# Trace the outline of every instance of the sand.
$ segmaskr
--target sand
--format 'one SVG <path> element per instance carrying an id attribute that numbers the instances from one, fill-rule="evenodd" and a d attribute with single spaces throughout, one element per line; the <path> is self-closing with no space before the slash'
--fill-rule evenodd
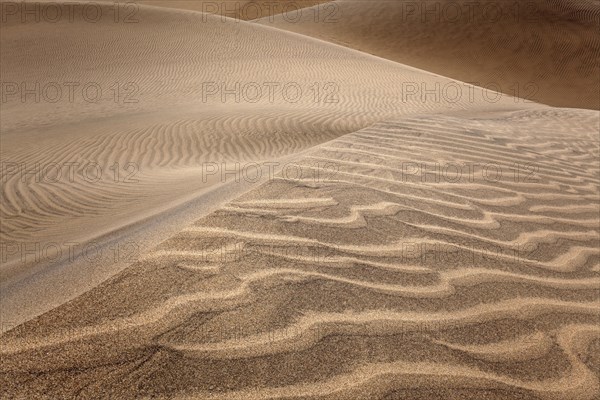
<path id="1" fill-rule="evenodd" d="M 1 237 L 3 242 L 2 304 L 4 320 L 16 323 L 30 318 L 90 289 L 169 236 L 159 225 L 169 224 L 172 210 L 194 200 L 210 210 L 211 205 L 199 197 L 220 181 L 226 169 L 254 175 L 254 162 L 264 166 L 310 147 L 393 116 L 431 111 L 516 107 L 514 100 L 504 95 L 497 104 L 486 100 L 490 95 L 445 78 L 337 46 L 264 27 L 192 12 L 140 6 L 137 23 L 115 23 L 112 17 L 92 23 L 76 12 L 74 21 L 16 23 L 20 20 L 9 19 L 2 32 L 3 80 L 17 85 L 16 95 L 6 95 L 2 123 L 3 192 Z M 421 97 L 420 88 L 458 86 L 464 95 L 449 102 L 442 95 Z M 235 183 L 225 200 L 246 189 Z M 28 53 L 21 53 L 21 40 L 31 43 Z M 200 216 L 191 214 L 186 219 L 189 224 Z M 114 247 L 114 237 L 118 235 L 121 247 Z M 39 287 L 32 297 L 31 281 Z M 101 15 L 112 15 L 108 4 Z M 52 284 L 46 281 L 47 274 L 54 275 Z M 65 270 L 65 266 L 78 260 L 82 261 Z M 144 236 L 128 237 L 138 231 Z M 55 47 L 60 36 L 63 46 Z"/>
<path id="2" fill-rule="evenodd" d="M 0 395 L 4 398 L 136 398 L 527 399 L 596 399 L 600 393 L 598 296 L 600 264 L 599 119 L 597 110 L 552 107 L 469 85 L 433 67 L 408 63 L 353 45 L 344 46 L 303 22 L 282 27 L 205 14 L 191 8 L 157 3 L 136 8 L 136 22 L 114 21 L 110 4 L 101 4 L 103 17 L 92 23 L 77 11 L 72 21 L 22 21 L 10 18 L 2 25 L 0 54 L 3 89 L 0 154 L 2 158 L 1 282 Z M 543 75 L 565 101 L 597 84 L 592 76 L 573 77 L 575 67 L 591 68 L 584 53 L 559 70 Z M 509 71 L 518 50 L 484 57 Z M 571 16 L 583 36 L 588 28 L 587 7 Z M 337 1 L 351 13 L 368 3 Z M 55 85 L 76 88 L 54 101 Z M 21 82 L 39 92 L 21 96 Z M 81 87 L 103 90 L 97 100 Z M 419 51 L 436 55 L 434 41 Z M 516 71 L 535 71 L 523 59 Z M 356 23 L 357 33 L 375 15 Z M 372 2 L 375 11 L 394 3 Z M 289 31 L 309 29 L 313 38 Z M 390 44 L 401 33 L 387 32 Z"/>
<path id="3" fill-rule="evenodd" d="M 323 39 L 405 64 L 410 65 L 504 93 L 559 107 L 600 109 L 600 40 L 598 34 L 600 19 L 600 3 L 596 0 L 539 0 L 520 2 L 485 0 L 475 2 L 467 0 L 451 1 L 406 1 L 400 0 L 378 1 L 336 0 L 326 10 L 323 5 L 315 7 L 315 11 L 305 10 L 299 19 L 294 16 L 265 16 L 258 22 L 279 28 Z"/>
<path id="4" fill-rule="evenodd" d="M 280 14 L 284 14 L 289 15 L 289 19 L 296 18 L 296 14 L 301 14 L 301 9 L 329 2 L 326 0 L 273 0 L 269 1 L 253 0 L 221 0 L 217 1 L 199 0 L 143 0 L 135 3 L 141 5 L 148 5 L 196 11 L 219 15 L 236 20 L 254 20 Z M 126 1 L 120 0 L 121 2 L 126 3 Z"/>

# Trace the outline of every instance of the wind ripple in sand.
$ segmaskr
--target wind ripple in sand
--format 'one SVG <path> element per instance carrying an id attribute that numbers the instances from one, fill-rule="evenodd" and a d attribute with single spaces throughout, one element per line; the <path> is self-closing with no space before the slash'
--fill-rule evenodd
<path id="1" fill-rule="evenodd" d="M 570 110 L 495 113 L 470 119 L 456 117 L 424 116 L 378 124 L 317 147 L 297 163 L 309 167 L 316 157 L 338 167 L 312 178 L 280 175 L 187 228 L 117 276 L 83 296 L 2 336 L 2 372 L 9 384 L 2 389 L 4 395 L 38 395 L 58 386 L 93 398 L 102 392 L 115 397 L 240 398 L 384 398 L 395 393 L 416 394 L 427 388 L 434 397 L 459 398 L 466 393 L 500 399 L 503 393 L 515 397 L 551 399 L 594 399 L 600 394 L 597 366 L 588 355 L 600 338 L 598 324 L 600 283 L 598 241 L 598 171 L 584 166 L 594 164 L 596 142 L 588 132 L 599 122 L 596 114 Z M 493 163 L 498 170 L 515 171 L 513 161 L 537 167 L 532 180 L 486 179 L 476 167 L 470 179 L 459 182 L 423 178 L 413 170 L 403 175 L 402 152 L 411 153 L 406 162 Z M 541 137 L 553 138 L 562 114 L 566 122 L 576 113 L 580 125 L 572 131 L 573 140 L 558 154 Z M 56 385 L 76 368 L 78 385 Z M 95 316 L 80 312 L 95 309 Z M 416 147 L 411 137 L 420 137 Z"/>
<path id="2" fill-rule="evenodd" d="M 405 362 L 382 364 L 370 364 L 359 368 L 346 375 L 337 377 L 322 383 L 228 393 L 224 395 L 216 395 L 206 392 L 192 396 L 178 396 L 179 399 L 185 399 L 202 397 L 208 399 L 263 399 L 284 398 L 301 396 L 308 398 L 347 398 L 366 399 L 383 396 L 387 390 L 402 388 L 414 389 L 424 387 L 434 388 L 439 387 L 461 389 L 469 388 L 478 389 L 482 388 L 504 390 L 518 388 L 534 393 L 542 399 L 595 399 L 599 388 L 598 379 L 579 358 L 576 353 L 577 347 L 585 347 L 592 339 L 600 337 L 600 329 L 593 325 L 568 326 L 559 332 L 558 340 L 571 364 L 572 370 L 564 377 L 556 381 L 522 381 L 508 378 L 491 373 L 486 373 L 473 368 L 431 363 L 417 363 Z"/>

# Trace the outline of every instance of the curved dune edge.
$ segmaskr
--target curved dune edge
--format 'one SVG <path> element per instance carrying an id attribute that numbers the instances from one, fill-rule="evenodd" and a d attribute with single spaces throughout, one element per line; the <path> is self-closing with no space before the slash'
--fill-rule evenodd
<path id="1" fill-rule="evenodd" d="M 302 244 L 337 249 L 352 254 L 361 255 L 379 255 L 388 256 L 401 255 L 406 251 L 405 244 L 418 241 L 423 249 L 429 245 L 433 246 L 442 245 L 459 250 L 471 250 L 470 247 L 439 241 L 430 241 L 407 237 L 395 244 L 383 245 L 347 246 L 286 235 L 267 235 L 246 231 L 237 231 L 214 228 L 198 227 L 188 227 L 181 231 L 181 235 L 204 233 L 216 236 L 231 236 L 245 239 L 275 242 Z M 536 267 L 553 271 L 566 273 L 575 271 L 585 264 L 590 256 L 600 254 L 600 249 L 578 246 L 569 248 L 569 252 L 547 262 L 523 259 L 522 261 Z M 565 238 L 570 237 L 562 232 L 550 232 L 546 231 L 533 234 L 524 234 L 520 235 L 534 240 L 524 240 L 520 238 L 513 241 L 515 248 L 542 243 L 554 242 L 558 238 Z M 597 233 L 590 232 L 586 234 L 577 234 L 573 237 L 585 240 L 592 240 L 598 237 Z M 422 256 L 421 250 L 417 250 L 411 253 L 410 257 L 417 258 Z M 499 255 L 500 258 L 510 259 L 511 255 Z"/>
<path id="2" fill-rule="evenodd" d="M 534 299 L 517 299 L 498 304 L 484 305 L 456 313 L 452 316 L 445 312 L 438 315 L 430 314 L 426 316 L 412 313 L 391 313 L 383 311 L 374 311 L 370 313 L 329 315 L 325 314 L 308 315 L 291 327 L 286 328 L 283 332 L 291 330 L 297 334 L 293 336 L 272 332 L 252 338 L 247 338 L 247 344 L 236 341 L 206 345 L 173 345 L 175 349 L 197 353 L 212 357 L 227 357 L 231 350 L 236 357 L 249 357 L 261 355 L 265 350 L 269 353 L 283 351 L 290 345 L 298 346 L 298 341 L 308 347 L 315 342 L 304 342 L 309 335 L 305 334 L 316 325 L 325 325 L 339 323 L 349 323 L 355 326 L 350 331 L 362 330 L 369 331 L 369 324 L 385 326 L 396 321 L 398 330 L 434 324 L 438 326 L 442 325 L 455 326 L 481 321 L 486 321 L 509 317 L 516 314 L 523 318 L 554 312 L 567 312 L 593 315 L 600 311 L 596 303 L 584 304 Z M 217 306 L 217 301 L 240 297 L 249 292 L 248 288 L 252 281 L 279 274 L 289 274 L 290 271 L 263 271 L 246 278 L 243 285 L 237 289 L 228 292 L 185 295 L 169 300 L 159 308 L 146 311 L 135 316 L 118 321 L 112 321 L 103 325 L 84 327 L 61 336 L 38 339 L 33 338 L 13 343 L 9 341 L 3 342 L 0 354 L 11 354 L 64 344 L 81 339 L 147 326 L 160 321 L 179 308 L 193 305 L 198 306 L 202 304 Z M 285 338 L 281 343 L 273 343 L 272 338 L 277 336 Z"/>
<path id="3" fill-rule="evenodd" d="M 597 4 L 594 0 L 577 2 L 569 0 L 538 0 L 520 4 L 517 9 L 516 3 L 500 3 L 489 0 L 477 3 L 461 0 L 450 4 L 409 2 L 337 0 L 331 3 L 331 9 L 326 10 L 323 5 L 305 10 L 299 21 L 281 15 L 264 17 L 256 21 L 261 24 L 318 38 L 467 82 L 477 82 L 476 85 L 553 106 L 596 109 L 600 109 L 600 80 L 596 72 L 600 66 L 598 55 L 600 47 L 596 32 L 600 15 Z"/>
<path id="4" fill-rule="evenodd" d="M 391 334 L 421 327 L 435 326 L 439 328 L 444 327 L 459 327 L 475 322 L 484 322 L 516 315 L 523 319 L 548 313 L 565 311 L 592 315 L 600 310 L 595 304 L 572 304 L 556 303 L 542 299 L 520 299 L 502 304 L 485 305 L 453 314 L 448 313 L 432 314 L 426 316 L 407 313 L 387 313 L 383 311 L 375 311 L 371 313 L 332 315 L 308 315 L 292 327 L 287 327 L 281 332 L 270 332 L 262 336 L 245 338 L 243 342 L 237 341 L 214 343 L 203 345 L 170 345 L 176 350 L 183 351 L 202 358 L 222 358 L 254 357 L 286 351 L 289 347 L 297 350 L 311 346 L 330 333 L 343 334 L 375 332 L 382 334 Z M 312 337 L 306 333 L 315 329 L 315 325 L 324 325 L 318 331 L 322 337 Z M 343 327 L 327 329 L 327 325 L 336 326 L 336 324 Z M 291 331 L 294 335 L 284 334 Z M 272 341 L 279 337 L 284 339 Z"/>
<path id="5" fill-rule="evenodd" d="M 105 203 L 108 198 L 121 209 L 131 209 L 131 198 L 151 191 L 160 200 L 185 190 L 191 178 L 176 176 L 184 171 L 194 176 L 203 162 L 268 160 L 299 151 L 332 138 L 394 115 L 439 108 L 445 110 L 492 106 L 480 101 L 477 105 L 467 103 L 430 105 L 397 103 L 397 107 L 389 107 L 388 101 L 397 100 L 400 83 L 389 84 L 389 73 L 408 80 L 450 80 L 326 43 L 241 22 L 234 25 L 221 23 L 217 17 L 208 17 L 200 14 L 141 6 L 140 23 L 112 26 L 105 39 L 112 40 L 115 34 L 121 34 L 135 44 L 120 43 L 92 52 L 84 52 L 91 44 L 79 42 L 81 31 L 87 32 L 91 27 L 78 19 L 63 28 L 72 32 L 65 46 L 52 55 L 58 62 L 49 64 L 37 58 L 42 51 L 33 49 L 21 65 L 11 52 L 17 51 L 10 39 L 22 34 L 38 42 L 41 49 L 56 24 L 36 24 L 41 33 L 32 32 L 26 24 L 4 28 L 3 71 L 6 81 L 20 81 L 39 76 L 40 69 L 59 80 L 66 77 L 59 60 L 68 58 L 70 49 L 81 49 L 86 56 L 81 61 L 86 72 L 76 72 L 78 81 L 91 81 L 103 84 L 115 74 L 140 85 L 139 102 L 133 105 L 103 103 L 101 109 L 77 99 L 73 104 L 56 109 L 45 104 L 23 104 L 9 101 L 4 107 L 3 132 L 11 132 L 10 145 L 3 146 L 3 155 L 8 162 L 22 163 L 79 162 L 90 159 L 108 168 L 115 162 L 137 164 L 139 183 L 135 185 L 113 185 L 110 170 L 101 182 L 91 185 L 79 180 L 71 185 L 41 185 L 31 188 L 11 175 L 6 181 L 2 214 L 10 217 L 0 234 L 8 240 L 26 240 L 30 237 L 38 238 L 59 219 L 74 226 L 85 214 L 93 215 L 116 211 Z M 249 68 L 224 76 L 221 68 L 193 57 L 193 52 L 203 51 L 209 55 L 232 46 L 224 39 L 200 40 L 193 34 L 202 35 L 213 29 L 223 36 L 240 32 L 250 38 L 258 33 L 265 43 L 260 45 L 250 39 L 250 51 L 236 55 L 241 62 L 256 51 L 263 51 L 275 42 L 288 41 L 291 48 L 301 48 L 304 62 L 280 77 L 302 84 L 316 79 L 314 68 L 303 69 L 303 64 L 312 65 L 313 58 L 322 60 L 322 53 L 331 53 L 332 59 L 349 57 L 357 60 L 358 64 L 336 69 L 336 74 L 320 73 L 323 82 L 334 81 L 347 69 L 347 87 L 357 86 L 357 90 L 341 91 L 339 102 L 320 110 L 305 101 L 300 104 L 243 104 L 238 115 L 224 115 L 218 101 L 202 102 L 199 89 L 205 81 L 243 82 L 262 78 Z M 173 67 L 182 73 L 178 86 L 163 88 L 156 83 L 172 75 L 170 71 L 155 66 L 163 53 L 179 61 Z M 148 49 L 140 40 L 170 26 L 176 20 L 182 28 L 181 37 L 164 36 L 157 43 L 158 48 Z M 232 134 L 255 129 L 271 130 L 278 139 L 251 137 L 241 140 Z M 292 68 L 289 61 L 267 64 L 263 79 L 275 79 L 275 70 Z M 41 122 L 47 134 L 44 138 L 34 137 L 45 145 L 43 151 L 31 145 L 32 134 Z M 362 93 L 381 90 L 382 101 L 373 102 Z M 123 112 L 148 114 L 122 121 Z M 341 128 L 327 121 L 346 119 L 348 127 Z M 360 78 L 358 71 L 366 68 L 371 72 L 368 79 Z M 266 117 L 264 106 L 277 111 L 275 117 Z M 105 58 L 116 58 L 115 65 L 105 66 Z M 149 59 L 145 66 L 138 63 L 140 57 Z M 181 105 L 175 110 L 164 105 L 171 103 Z M 88 131 L 93 138 L 81 135 L 80 130 Z M 181 43 L 182 37 L 190 37 L 189 43 Z M 266 67 L 259 63 L 253 69 L 260 70 Z M 99 127 L 93 119 L 104 119 Z M 110 150 L 128 148 L 125 153 Z M 92 73 L 86 64 L 96 66 Z M 507 98 L 502 104 L 513 106 Z M 213 139 L 220 136 L 221 142 L 214 143 Z M 157 53 L 150 57 L 147 53 L 151 50 Z M 167 190 L 156 191 L 163 184 Z M 192 26 L 195 32 L 183 30 Z M 152 24 L 152 32 L 148 32 L 148 24 Z M 68 121 L 74 126 L 65 129 Z M 200 149 L 203 157 L 193 150 Z M 180 88 L 186 85 L 193 89 Z"/>
<path id="6" fill-rule="evenodd" d="M 184 0 L 140 0 L 139 4 L 195 11 L 221 15 L 230 18 L 241 20 L 252 20 L 278 14 L 285 11 L 292 13 L 307 7 L 311 7 L 317 4 L 329 2 L 331 0 L 276 0 L 268 3 L 260 1 L 252 0 L 241 1 L 237 0 L 221 0 L 217 1 L 197 0 L 192 1 Z"/>
<path id="7" fill-rule="evenodd" d="M 101 267 L 92 266 L 86 259 L 83 267 L 68 264 L 79 273 L 59 272 L 69 251 L 68 243 L 79 243 L 78 252 L 89 243 L 100 246 L 105 242 L 136 243 L 143 253 L 177 229 L 195 220 L 175 216 L 173 210 L 165 210 L 165 204 L 179 204 L 218 186 L 220 177 L 204 177 L 206 164 L 283 162 L 284 158 L 383 120 L 415 113 L 515 109 L 514 101 L 507 97 L 494 104 L 481 99 L 424 104 L 419 101 L 403 101 L 399 96 L 403 82 L 455 82 L 441 76 L 322 41 L 242 21 L 236 22 L 196 12 L 140 5 L 136 12 L 137 24 L 115 24 L 110 18 L 90 25 L 77 12 L 73 22 L 16 24 L 12 19 L 2 26 L 2 71 L 4 82 L 39 81 L 42 75 L 54 82 L 95 82 L 107 93 L 99 103 L 90 103 L 77 96 L 73 102 L 21 102 L 19 96 L 12 96 L 3 105 L 1 150 L 3 162 L 18 166 L 77 164 L 74 182 L 63 178 L 69 173 L 66 168 L 59 183 L 38 182 L 32 175 L 23 181 L 19 175 L 3 169 L 0 214 L 3 220 L 0 239 L 13 247 L 3 268 L 7 290 L 3 291 L 4 319 L 19 324 L 77 296 L 131 264 L 130 259 L 114 264 L 110 255 L 100 259 Z M 222 103 L 219 95 L 203 101 L 202 84 L 208 82 L 227 84 L 261 82 L 294 82 L 309 91 L 314 82 L 339 84 L 336 102 L 324 104 L 306 96 L 294 104 L 279 98 L 271 103 L 267 97 L 257 102 Z M 34 242 L 43 248 L 59 242 L 64 259 L 32 261 L 17 251 Z M 115 78 L 122 84 L 136 83 L 136 103 L 116 102 L 111 96 Z M 98 182 L 81 179 L 88 162 L 97 163 L 103 171 Z M 147 231 L 139 237 L 125 232 L 124 224 Z M 113 4 L 99 4 L 105 15 L 111 15 Z M 55 290 L 43 288 L 45 280 L 50 289 L 68 281 L 69 287 Z M 34 281 L 39 283 L 30 291 L 24 286 Z M 28 42 L 28 51 L 23 54 L 21 42 Z M 139 222 L 153 220 L 152 227 Z M 116 181 L 114 165 L 120 172 Z M 127 180 L 132 171 L 134 180 Z"/>
<path id="8" fill-rule="evenodd" d="M 199 393 L 188 396 L 182 395 L 175 398 L 182 399 L 204 398 L 209 399 L 259 399 L 290 398 L 300 396 L 319 398 L 329 395 L 334 395 L 339 397 L 350 396 L 361 399 L 377 393 L 383 393 L 387 390 L 403 388 L 437 387 L 454 388 L 517 388 L 529 391 L 543 399 L 593 399 L 597 395 L 600 385 L 596 376 L 588 370 L 575 353 L 575 349 L 599 336 L 600 328 L 592 325 L 567 326 L 559 333 L 558 340 L 567 354 L 572 366 L 569 376 L 564 377 L 557 381 L 525 382 L 483 372 L 476 369 L 428 363 L 373 364 L 362 367 L 349 374 L 315 385 L 301 385 L 290 387 L 259 389 L 222 395 L 215 395 L 211 393 Z"/>

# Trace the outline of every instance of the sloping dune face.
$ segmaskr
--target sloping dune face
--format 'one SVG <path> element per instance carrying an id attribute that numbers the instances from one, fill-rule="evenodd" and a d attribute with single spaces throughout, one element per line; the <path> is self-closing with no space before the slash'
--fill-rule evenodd
<path id="1" fill-rule="evenodd" d="M 154 6 L 214 14 L 240 21 L 245 20 L 252 20 L 285 13 L 287 15 L 298 13 L 301 9 L 328 2 L 328 0 L 272 0 L 268 1 L 252 0 L 143 0 L 136 1 L 122 0 L 107 1 L 79 0 L 66 7 L 66 14 L 75 16 L 75 12 L 71 14 L 68 7 L 72 7 L 70 10 L 78 9 L 83 12 L 83 7 L 89 4 L 84 12 L 91 21 L 96 17 L 97 4 L 104 2 L 110 18 L 117 16 L 115 20 L 127 20 L 132 21 L 136 19 L 141 6 Z M 56 19 L 56 2 L 52 0 L 24 0 L 30 4 L 40 3 L 39 14 L 39 19 Z M 7 20 L 16 15 L 21 18 L 21 9 L 24 9 L 22 4 L 15 8 L 11 5 L 3 8 L 2 12 L 9 16 Z M 29 20 L 35 16 L 34 12 L 35 8 L 32 4 L 27 7 L 30 12 L 28 16 Z"/>
<path id="2" fill-rule="evenodd" d="M 140 4 L 164 7 L 197 11 L 207 13 L 216 14 L 240 20 L 252 20 L 284 13 L 288 14 L 295 13 L 304 8 L 314 6 L 329 1 L 327 0 L 273 0 L 269 1 L 255 0 L 247 0 L 243 1 L 235 0 L 219 0 L 215 1 L 201 0 L 142 0 L 133 4 Z M 124 3 L 128 2 L 124 0 L 119 0 Z"/>
<path id="3" fill-rule="evenodd" d="M 598 76 L 597 0 L 513 2 L 510 16 L 493 17 L 503 3 L 479 2 L 481 8 L 452 21 L 452 12 L 469 12 L 468 2 L 337 1 L 302 9 L 308 2 L 275 1 L 294 6 L 269 19 L 249 24 L 252 0 L 239 2 L 232 19 L 224 2 L 147 1 L 155 6 L 122 3 L 2 2 L 0 45 L 1 118 L 0 123 L 0 399 L 177 399 L 596 400 L 600 398 L 600 117 L 597 110 L 549 107 L 520 97 L 561 105 L 597 108 Z M 482 85 L 485 89 L 402 64 L 398 60 Z"/>
<path id="4" fill-rule="evenodd" d="M 466 0 L 373 1 L 339 0 L 325 5 L 315 6 L 313 11 L 304 10 L 299 18 L 293 13 L 260 19 L 262 23 L 320 38 L 376 55 L 515 96 L 526 98 L 553 106 L 600 109 L 600 38 L 598 34 L 600 19 L 600 3 L 596 0 L 538 0 L 522 2 L 484 0 L 475 2 Z"/>
<path id="5" fill-rule="evenodd" d="M 38 313 L 51 304 L 31 294 L 51 296 L 53 305 L 80 293 L 131 261 L 131 254 L 138 254 L 166 238 L 160 225 L 170 217 L 169 210 L 191 200 L 223 180 L 222 161 L 233 163 L 234 175 L 254 170 L 254 163 L 265 164 L 381 120 L 405 114 L 455 110 L 531 106 L 515 103 L 514 99 L 476 92 L 457 82 L 348 49 L 266 27 L 194 12 L 139 6 L 134 14 L 122 5 L 93 3 L 62 4 L 62 18 L 55 19 L 57 4 L 15 3 L 4 9 L 1 40 L 2 109 L 0 154 L 2 158 L 1 228 L 3 285 L 72 259 L 82 259 L 88 268 L 64 273 L 69 277 L 33 290 L 27 286 L 19 290 L 24 296 L 8 300 L 8 290 L 2 292 L 2 306 L 13 311 L 28 306 L 20 317 L 4 314 L 6 320 L 19 322 Z M 110 241 L 118 236 L 123 242 L 135 225 L 138 233 L 144 231 L 145 237 L 119 252 Z M 440 89 L 432 98 L 424 93 L 428 88 L 448 88 L 449 97 Z M 457 98 L 452 92 L 457 87 L 465 92 Z M 199 217 L 183 216 L 190 223 Z M 243 190 L 236 186 L 231 193 Z"/>
<path id="6" fill-rule="evenodd" d="M 598 349 L 600 329 L 597 323 L 599 280 L 599 193 L 598 114 L 592 111 L 542 108 L 526 111 L 494 112 L 473 116 L 420 115 L 379 123 L 316 147 L 265 183 L 180 232 L 117 276 L 79 298 L 2 335 L 2 398 L 135 398 L 262 399 L 289 398 L 358 399 L 597 399 L 600 394 Z"/>

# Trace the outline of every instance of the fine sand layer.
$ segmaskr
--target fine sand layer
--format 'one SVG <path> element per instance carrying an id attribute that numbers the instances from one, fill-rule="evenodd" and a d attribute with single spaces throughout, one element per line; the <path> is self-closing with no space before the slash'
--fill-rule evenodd
<path id="1" fill-rule="evenodd" d="M 401 1 L 338 1 L 307 7 L 318 2 L 296 2 L 302 17 L 291 24 L 289 13 L 245 23 L 248 13 L 224 18 L 200 3 L 151 1 L 144 4 L 78 3 L 72 18 L 36 21 L 11 12 L 1 25 L 0 72 L 2 84 L 0 230 L 0 399 L 76 399 L 190 398 L 199 399 L 590 399 L 600 399 L 600 117 L 594 102 L 598 92 L 598 38 L 590 33 L 598 14 L 595 1 L 534 1 L 546 17 L 536 23 L 462 24 L 396 24 Z M 510 95 L 512 91 L 484 89 L 465 82 L 536 83 L 539 102 L 578 108 L 555 108 Z M 341 13 L 337 22 L 314 20 L 333 10 Z M 95 22 L 83 10 L 101 10 Z M 532 34 L 533 50 L 522 43 Z M 500 40 L 499 31 L 517 39 Z"/>
<path id="2" fill-rule="evenodd" d="M 302 14 L 301 9 L 329 2 L 329 0 L 242 0 L 166 0 L 142 0 L 133 4 L 148 5 L 189 10 L 221 15 L 230 18 L 241 20 L 252 20 L 269 17 L 280 14 L 285 14 L 289 20 L 295 19 Z M 127 3 L 127 0 L 118 0 L 123 3 Z M 134 6 L 130 6 L 130 10 L 134 10 Z"/>
<path id="3" fill-rule="evenodd" d="M 534 0 L 530 1 L 490 0 L 475 1 L 465 0 L 421 0 L 417 1 L 397 0 L 378 1 L 364 0 L 337 0 L 302 12 L 298 15 L 290 13 L 273 17 L 262 17 L 261 23 L 319 38 L 484 87 L 553 106 L 600 109 L 600 36 L 597 31 L 600 21 L 600 2 L 596 0 Z"/>
<path id="4" fill-rule="evenodd" d="M 597 323 L 600 252 L 598 248 L 598 142 L 594 132 L 599 122 L 596 112 L 541 108 L 528 111 L 492 112 L 474 116 L 423 115 L 379 123 L 321 145 L 295 160 L 295 173 L 285 171 L 181 231 L 115 277 L 73 301 L 6 333 L 2 338 L 3 396 L 10 398 L 187 398 L 212 399 L 322 398 L 341 399 L 598 399 L 600 328 Z M 447 173 L 431 174 L 438 167 Z"/>
<path id="5" fill-rule="evenodd" d="M 202 212 L 246 189 L 236 184 L 223 193 L 208 195 L 207 191 L 221 184 L 227 171 L 252 176 L 244 183 L 257 183 L 255 165 L 268 169 L 285 163 L 280 159 L 384 119 L 404 114 L 527 107 L 534 106 L 506 96 L 489 102 L 489 93 L 443 77 L 310 38 L 219 16 L 140 5 L 133 22 L 114 20 L 114 4 L 104 4 L 99 21 L 91 23 L 81 7 L 75 9 L 73 21 L 65 19 L 57 22 L 11 19 L 2 27 L 2 79 L 4 83 L 1 129 L 2 182 L 0 238 L 3 242 L 1 306 L 6 327 L 26 320 L 82 293 L 135 260 L 138 256 L 199 217 L 197 207 L 185 207 L 193 201 L 202 205 Z M 456 87 L 465 93 L 460 98 L 432 100 L 406 88 Z"/>

